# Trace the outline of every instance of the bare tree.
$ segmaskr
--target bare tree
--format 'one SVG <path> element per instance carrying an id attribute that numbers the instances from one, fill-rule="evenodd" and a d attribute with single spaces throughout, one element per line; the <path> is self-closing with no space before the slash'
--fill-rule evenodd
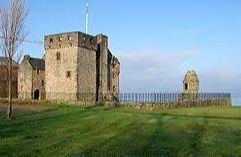
<path id="1" fill-rule="evenodd" d="M 8 10 L 5 6 L 1 8 L 0 23 L 0 35 L 2 38 L 0 45 L 2 52 L 6 59 L 8 74 L 7 79 L 8 77 L 8 101 L 7 118 L 10 119 L 12 118 L 12 73 L 13 61 L 13 57 L 16 56 L 19 51 L 19 49 L 25 39 L 26 35 L 25 30 L 25 22 L 27 15 L 27 13 L 25 5 L 25 0 L 10 0 L 10 7 Z"/>

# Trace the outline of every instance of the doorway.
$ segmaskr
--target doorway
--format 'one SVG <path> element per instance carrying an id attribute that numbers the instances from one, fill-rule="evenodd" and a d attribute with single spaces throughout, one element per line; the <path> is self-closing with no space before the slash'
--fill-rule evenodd
<path id="1" fill-rule="evenodd" d="M 40 94 L 38 89 L 37 88 L 34 92 L 34 100 L 39 100 L 39 98 Z"/>
<path id="2" fill-rule="evenodd" d="M 187 89 L 189 88 L 187 83 L 185 83 L 185 90 L 189 90 Z"/>

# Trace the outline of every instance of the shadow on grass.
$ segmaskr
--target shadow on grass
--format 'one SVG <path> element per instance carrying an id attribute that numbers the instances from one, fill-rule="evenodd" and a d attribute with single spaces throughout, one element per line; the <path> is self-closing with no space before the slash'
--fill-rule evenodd
<path id="1" fill-rule="evenodd" d="M 41 131 L 42 130 L 47 130 L 48 128 L 52 128 L 54 129 L 62 126 L 58 123 L 60 123 L 63 121 L 65 121 L 78 120 L 89 116 L 95 113 L 96 111 L 90 109 L 86 109 L 75 111 L 77 112 L 69 111 L 65 111 L 66 108 L 61 111 L 57 112 L 59 111 L 54 109 L 49 109 L 46 111 L 30 114 L 18 116 L 17 118 L 11 121 L 3 120 L 2 122 L 0 119 L 0 138 L 9 138 L 14 137 L 17 135 L 24 135 L 28 134 L 33 130 Z"/>
<path id="2" fill-rule="evenodd" d="M 126 112 L 127 114 L 121 111 L 113 112 L 111 108 L 89 107 L 84 108 L 62 107 L 58 112 L 29 116 L 25 116 L 20 119 L 9 123 L 0 121 L 0 138 L 6 141 L 17 136 L 17 140 L 9 144 L 0 144 L 0 155 L 5 154 L 11 155 L 16 150 L 21 150 L 17 156 L 25 155 L 30 156 L 34 156 L 38 155 L 43 156 L 99 156 L 97 157 L 105 156 L 135 156 L 139 157 L 150 156 L 207 156 L 207 149 L 213 153 L 217 152 L 216 156 L 229 155 L 233 152 L 238 154 L 240 150 L 230 149 L 225 149 L 226 143 L 240 145 L 241 134 L 239 129 L 233 130 L 226 126 L 221 126 L 216 131 L 221 138 L 227 134 L 233 136 L 226 139 L 222 144 L 218 145 L 218 141 L 212 141 L 217 148 L 213 150 L 205 145 L 204 138 L 210 128 L 208 121 L 211 117 L 203 116 L 190 116 L 182 115 L 150 113 Z M 170 116 L 176 119 L 169 119 L 164 116 Z M 184 117 L 190 118 L 187 121 Z M 196 117 L 201 119 L 192 119 Z"/>
<path id="3" fill-rule="evenodd" d="M 218 147 L 216 142 L 216 148 L 209 148 L 205 143 L 205 137 L 207 133 L 209 127 L 208 120 L 206 118 L 201 121 L 195 122 L 191 122 L 187 124 L 182 128 L 177 128 L 177 130 L 172 130 L 168 129 L 165 125 L 165 121 L 160 117 L 157 122 L 153 125 L 149 125 L 145 123 L 137 122 L 133 122 L 122 130 L 117 134 L 113 137 L 105 139 L 100 142 L 93 141 L 92 145 L 79 152 L 74 152 L 69 155 L 72 156 L 96 156 L 100 157 L 111 156 L 144 157 L 155 156 L 198 156 L 217 155 L 219 156 L 237 154 L 241 152 L 238 150 L 234 150 L 226 149 L 222 150 Z M 240 144 L 241 142 L 236 140 L 241 137 L 241 133 L 237 130 L 231 134 L 235 134 L 235 138 L 228 141 L 233 144 Z M 227 129 L 225 133 L 228 133 Z M 222 145 L 226 145 L 223 142 Z"/>
<path id="4" fill-rule="evenodd" d="M 143 114 L 149 115 L 164 116 L 178 117 L 189 118 L 199 118 L 210 119 L 225 120 L 232 120 L 241 121 L 241 116 L 240 118 L 238 117 L 225 117 L 219 116 L 203 115 L 191 115 L 179 114 L 167 113 L 163 113 L 147 112 L 149 111 L 145 112 L 140 111 L 136 112 L 137 111 L 132 112 L 134 111 L 120 110 L 117 112 L 128 113 Z M 113 108 L 112 110 L 114 110 Z M 115 110 L 117 110 L 116 108 Z"/>
<path id="5" fill-rule="evenodd" d="M 201 154 L 200 148 L 202 135 L 205 133 L 207 123 L 199 124 L 200 123 L 187 125 L 191 132 L 188 137 L 184 136 L 182 132 L 172 132 L 165 128 L 164 123 L 161 118 L 153 125 L 134 123 L 134 122 L 130 125 L 129 125 L 115 136 L 111 138 L 106 139 L 101 142 L 90 147 L 82 151 L 70 154 L 70 156 L 104 156 L 128 156 L 126 157 L 162 156 L 166 157 L 167 156 L 197 156 Z"/>
<path id="6" fill-rule="evenodd" d="M 214 116 L 204 115 L 205 116 L 193 115 L 187 115 L 175 114 L 171 114 L 165 113 L 160 115 L 165 116 L 174 116 L 178 117 L 193 118 L 200 118 L 209 119 L 213 119 L 228 120 L 236 120 L 240 121 L 241 119 L 241 118 L 229 117 Z"/>
<path id="7" fill-rule="evenodd" d="M 206 118 L 205 118 L 202 123 L 192 123 L 187 125 L 187 129 L 188 128 L 192 131 L 189 134 L 188 138 L 189 142 L 188 140 L 189 146 L 189 153 L 194 156 L 202 156 L 202 150 L 201 152 L 202 144 L 202 139 L 205 134 L 206 131 L 208 127 L 208 122 Z"/>
<path id="8" fill-rule="evenodd" d="M 144 153 L 143 152 L 143 148 L 146 143 L 147 138 L 148 140 L 148 135 L 152 135 L 153 127 L 149 132 L 145 132 L 138 123 L 131 122 L 131 123 L 125 126 L 125 127 L 118 131 L 118 132 L 115 136 L 108 138 L 105 139 L 100 142 L 96 143 L 93 142 L 90 146 L 83 150 L 79 152 L 75 152 L 69 155 L 72 156 L 122 156 L 139 156 Z"/>
<path id="9" fill-rule="evenodd" d="M 13 120 L 21 116 L 32 115 L 40 114 L 49 113 L 57 112 L 59 110 L 55 107 L 56 108 L 46 108 L 40 105 L 13 105 L 12 116 L 12 120 Z M 5 119 L 7 109 L 7 105 L 0 105 L 0 120 L 1 118 Z"/>

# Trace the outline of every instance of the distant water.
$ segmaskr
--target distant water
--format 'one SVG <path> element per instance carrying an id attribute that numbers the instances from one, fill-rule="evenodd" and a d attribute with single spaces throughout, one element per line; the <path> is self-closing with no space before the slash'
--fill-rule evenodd
<path id="1" fill-rule="evenodd" d="M 231 94 L 232 100 L 233 107 L 234 106 L 241 106 L 241 94 L 239 93 L 233 93 Z"/>

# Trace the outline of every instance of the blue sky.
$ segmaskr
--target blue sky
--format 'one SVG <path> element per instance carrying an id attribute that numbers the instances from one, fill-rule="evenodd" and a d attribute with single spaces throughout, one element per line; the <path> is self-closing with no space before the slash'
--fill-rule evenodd
<path id="1" fill-rule="evenodd" d="M 130 92 L 157 91 L 181 91 L 183 77 L 187 70 L 196 70 L 200 80 L 201 90 L 210 92 L 223 91 L 228 91 L 237 93 L 241 91 L 241 30 L 241 0 L 235 0 L 152 0 L 145 1 L 135 0 L 91 0 L 90 7 L 90 33 L 94 35 L 101 33 L 106 34 L 109 38 L 109 44 L 111 51 L 121 60 L 121 90 Z M 84 31 L 84 11 L 87 0 L 26 0 L 29 10 L 29 14 L 26 28 L 29 33 L 28 39 L 42 41 L 44 35 L 62 32 L 77 31 Z M 44 53 L 43 45 L 23 44 L 24 51 L 34 57 L 41 57 Z M 0 0 L 0 6 L 7 4 L 8 0 Z"/>

